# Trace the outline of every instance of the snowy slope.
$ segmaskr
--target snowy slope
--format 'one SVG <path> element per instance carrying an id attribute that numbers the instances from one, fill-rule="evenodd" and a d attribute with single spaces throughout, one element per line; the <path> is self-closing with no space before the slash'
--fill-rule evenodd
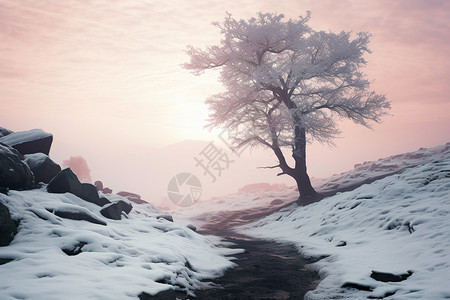
<path id="1" fill-rule="evenodd" d="M 231 255 L 237 251 L 218 247 L 206 238 L 185 227 L 158 217 L 162 213 L 150 205 L 135 205 L 128 218 L 119 221 L 104 219 L 99 212 L 100 207 L 85 201 L 71 194 L 49 194 L 44 190 L 24 191 L 10 191 L 9 196 L 0 194 L 0 201 L 9 208 L 13 217 L 20 219 L 19 231 L 10 246 L 0 247 L 0 258 L 14 260 L 0 266 L 0 299 L 137 299 L 137 295 L 143 292 L 154 294 L 167 289 L 188 290 L 208 286 L 207 280 L 220 275 L 226 270 L 234 265 L 226 255 Z M 87 213 L 107 223 L 107 226 L 62 218 L 51 213 L 58 210 Z M 118 198 L 113 200 L 126 200 L 119 196 L 111 196 Z"/>
<path id="2" fill-rule="evenodd" d="M 223 216 L 232 212 L 245 210 L 260 211 L 283 206 L 296 201 L 299 195 L 296 186 L 288 187 L 282 184 L 275 184 L 261 183 L 245 186 L 238 192 L 210 199 L 197 203 L 193 206 L 172 208 L 171 212 L 181 221 L 184 220 L 185 223 L 193 223 L 199 227 L 206 223 L 213 222 Z M 448 144 L 426 149 L 422 148 L 414 152 L 395 155 L 377 160 L 356 165 L 354 169 L 322 179 L 314 179 L 313 184 L 316 190 L 322 193 L 332 193 L 339 190 L 351 190 L 360 185 L 366 182 L 371 182 L 378 178 L 382 178 L 391 174 L 398 173 L 408 168 L 429 162 L 435 161 L 450 155 L 450 142 Z"/>
<path id="3" fill-rule="evenodd" d="M 341 193 L 305 207 L 290 206 L 257 222 L 240 228 L 240 232 L 252 236 L 285 242 L 294 243 L 302 253 L 316 257 L 327 256 L 314 265 L 319 270 L 323 280 L 315 290 L 307 294 L 307 299 L 361 299 L 374 298 L 399 299 L 446 299 L 450 297 L 450 144 L 426 150 L 422 148 L 420 157 L 398 156 L 394 164 L 392 159 L 385 162 L 392 165 L 402 164 L 411 167 L 402 172 L 360 187 L 352 191 Z M 407 279 L 399 282 L 381 282 L 370 277 L 373 271 L 405 275 L 409 271 L 414 272 Z M 347 172 L 340 181 L 357 177 L 358 172 Z M 366 288 L 367 292 L 360 290 L 354 286 Z M 383 165 L 378 163 L 378 169 L 383 170 Z M 342 287 L 346 284 L 355 287 Z M 334 182 L 339 182 L 337 175 Z"/>

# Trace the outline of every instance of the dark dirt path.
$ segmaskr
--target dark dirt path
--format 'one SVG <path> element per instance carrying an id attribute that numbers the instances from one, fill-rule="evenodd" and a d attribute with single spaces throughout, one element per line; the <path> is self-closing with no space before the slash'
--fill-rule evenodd
<path id="1" fill-rule="evenodd" d="M 168 299 L 172 300 L 181 299 L 206 299 L 210 300 L 221 299 L 226 300 L 255 299 L 303 299 L 307 291 L 315 289 L 320 279 L 317 273 L 307 266 L 321 259 L 314 259 L 301 256 L 293 245 L 276 243 L 271 241 L 250 238 L 233 232 L 234 227 L 255 221 L 291 205 L 296 205 L 294 201 L 281 207 L 267 207 L 227 213 L 214 216 L 214 221 L 202 228 L 198 233 L 219 236 L 225 241 L 234 243 L 233 248 L 245 249 L 244 253 L 234 255 L 237 266 L 227 271 L 223 277 L 212 281 L 222 288 L 195 291 L 196 297 L 187 297 L 184 293 L 172 291 L 163 292 L 153 297 L 148 295 L 140 294 L 140 300 L 159 299 Z M 400 169 L 393 172 L 379 175 L 373 178 L 363 179 L 358 182 L 321 191 L 319 197 L 301 205 L 306 205 L 334 195 L 339 192 L 345 192 L 391 175 L 400 173 L 405 169 Z"/>
<path id="2" fill-rule="evenodd" d="M 140 300 L 153 299 L 260 299 L 303 299 L 306 292 L 315 288 L 319 281 L 318 273 L 307 267 L 316 260 L 301 256 L 293 245 L 276 243 L 271 241 L 250 238 L 233 232 L 233 227 L 253 221 L 280 209 L 281 208 L 269 208 L 264 209 L 241 211 L 223 215 L 213 223 L 206 226 L 198 233 L 220 236 L 226 241 L 234 244 L 233 248 L 245 249 L 244 253 L 234 255 L 237 266 L 227 271 L 224 276 L 212 281 L 221 288 L 194 291 L 197 298 L 189 297 L 180 292 L 168 291 L 152 297 L 145 295 L 140 296 Z"/>

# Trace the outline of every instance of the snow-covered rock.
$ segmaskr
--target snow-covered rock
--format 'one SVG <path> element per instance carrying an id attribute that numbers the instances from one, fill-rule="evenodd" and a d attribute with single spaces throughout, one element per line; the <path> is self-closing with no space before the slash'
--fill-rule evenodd
<path id="1" fill-rule="evenodd" d="M 23 156 L 15 149 L 5 145 L 0 144 L 0 188 L 9 189 L 19 189 L 19 190 L 31 188 L 34 184 L 34 176 L 27 164 L 23 162 Z"/>
<path id="2" fill-rule="evenodd" d="M 17 232 L 17 226 L 16 222 L 12 219 L 8 208 L 3 204 L 0 201 L 0 247 L 9 245 L 12 240 L 13 240 L 14 236 Z"/>
<path id="3" fill-rule="evenodd" d="M 209 286 L 208 280 L 220 275 L 234 264 L 224 255 L 231 255 L 237 251 L 218 247 L 209 239 L 184 226 L 156 217 L 163 213 L 149 204 L 137 205 L 128 215 L 129 219 L 116 220 L 104 219 L 100 213 L 101 207 L 85 201 L 71 193 L 59 194 L 50 194 L 43 188 L 39 190 L 23 191 L 10 191 L 9 196 L 0 194 L 0 202 L 8 207 L 13 218 L 21 220 L 18 232 L 11 244 L 0 248 L 0 294 L 2 300 L 29 299 L 39 300 L 82 299 L 137 299 L 142 292 L 152 295 L 162 291 L 172 289 L 185 291 L 190 294 L 192 290 Z M 78 213 L 83 212 L 104 221 L 107 226 L 81 220 L 75 220 L 58 216 L 59 211 Z M 111 195 L 111 202 L 129 201 L 117 195 Z"/>
<path id="4" fill-rule="evenodd" d="M 66 168 L 57 174 L 50 182 L 47 187 L 47 191 L 50 193 L 71 193 L 79 197 L 84 200 L 95 204 L 99 206 L 103 206 L 111 202 L 105 198 L 100 198 L 96 187 L 89 183 L 81 183 L 76 175 L 70 168 Z"/>
<path id="5" fill-rule="evenodd" d="M 43 153 L 49 155 L 50 150 L 53 139 L 53 135 L 50 133 L 48 133 L 41 129 L 34 129 L 26 131 L 18 132 L 14 132 L 0 138 L 0 142 L 12 147 L 19 151 L 23 155 L 28 154 L 39 153 Z"/>
<path id="6" fill-rule="evenodd" d="M 25 163 L 29 166 L 34 175 L 36 183 L 42 182 L 48 184 L 52 178 L 53 178 L 61 171 L 61 167 L 47 156 L 46 154 L 42 153 L 34 153 L 32 154 L 28 154 L 24 155 L 24 159 Z"/>
<path id="7" fill-rule="evenodd" d="M 1 127 L 0 128 L 0 138 L 10 134 L 14 132 L 9 130 L 8 129 Z"/>

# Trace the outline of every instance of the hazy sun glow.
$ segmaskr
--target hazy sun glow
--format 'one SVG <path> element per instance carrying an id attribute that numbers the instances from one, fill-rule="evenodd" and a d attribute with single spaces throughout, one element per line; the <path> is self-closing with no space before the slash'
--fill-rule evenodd
<path id="1" fill-rule="evenodd" d="M 179 66 L 189 59 L 184 52 L 188 44 L 200 47 L 219 42 L 219 31 L 209 23 L 222 19 L 227 11 L 240 18 L 249 18 L 259 11 L 279 12 L 293 18 L 312 10 L 311 26 L 316 29 L 333 30 L 369 31 L 373 34 L 366 72 L 377 92 L 386 94 L 392 104 L 392 115 L 372 131 L 343 122 L 343 137 L 336 141 L 337 148 L 314 144 L 309 147 L 309 171 L 313 177 L 325 176 L 351 168 L 354 163 L 450 142 L 449 60 L 450 46 L 450 2 L 445 0 L 357 1 L 270 0 L 266 1 L 246 0 L 237 2 L 196 0 L 192 1 L 112 1 L 2 0 L 0 4 L 0 36 L 3 44 L 0 50 L 0 126 L 16 131 L 41 128 L 55 135 L 51 155 L 59 163 L 71 156 L 81 155 L 87 160 L 94 180 L 101 179 L 116 189 L 134 190 L 148 199 L 155 197 L 153 190 L 165 190 L 168 179 L 156 166 L 164 168 L 177 162 L 173 157 L 182 153 L 189 161 L 185 166 L 195 168 L 191 160 L 202 148 L 178 149 L 172 155 L 160 156 L 157 149 L 185 139 L 210 141 L 216 139 L 218 131 L 209 132 L 203 128 L 208 112 L 204 102 L 207 97 L 222 90 L 216 74 L 205 74 L 197 78 Z M 263 172 L 253 168 L 243 171 L 236 167 L 226 185 L 213 185 L 210 194 L 232 192 L 240 185 L 261 181 L 274 182 L 281 179 L 263 173 L 266 180 L 252 173 Z M 268 155 L 265 162 L 253 162 L 259 165 L 271 164 L 272 160 Z"/>

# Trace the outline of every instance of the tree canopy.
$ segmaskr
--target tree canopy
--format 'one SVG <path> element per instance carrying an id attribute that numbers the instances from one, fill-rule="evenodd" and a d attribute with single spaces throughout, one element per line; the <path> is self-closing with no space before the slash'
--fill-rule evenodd
<path id="1" fill-rule="evenodd" d="M 391 107 L 385 97 L 370 90 L 370 83 L 361 69 L 366 63 L 364 55 L 370 52 L 368 45 L 371 35 L 366 32 L 355 33 L 342 31 L 338 33 L 313 30 L 308 24 L 310 13 L 295 20 L 284 20 L 284 14 L 258 13 L 256 17 L 248 20 L 238 20 L 227 14 L 223 22 L 213 22 L 223 36 L 219 44 L 200 49 L 190 46 L 186 49 L 191 61 L 183 66 L 198 76 L 206 70 L 220 68 L 220 80 L 225 87 L 225 92 L 211 96 L 207 101 L 210 111 L 209 125 L 227 129 L 235 147 L 263 145 L 272 149 L 278 158 L 283 174 L 288 174 L 298 181 L 299 172 L 298 168 L 303 168 L 306 176 L 306 137 L 322 142 L 331 143 L 340 132 L 337 121 L 341 118 L 346 118 L 369 128 L 371 121 L 378 123 Z M 279 149 L 287 146 L 292 147 L 296 167 L 290 167 Z M 297 167 L 297 163 L 305 166 Z"/>

